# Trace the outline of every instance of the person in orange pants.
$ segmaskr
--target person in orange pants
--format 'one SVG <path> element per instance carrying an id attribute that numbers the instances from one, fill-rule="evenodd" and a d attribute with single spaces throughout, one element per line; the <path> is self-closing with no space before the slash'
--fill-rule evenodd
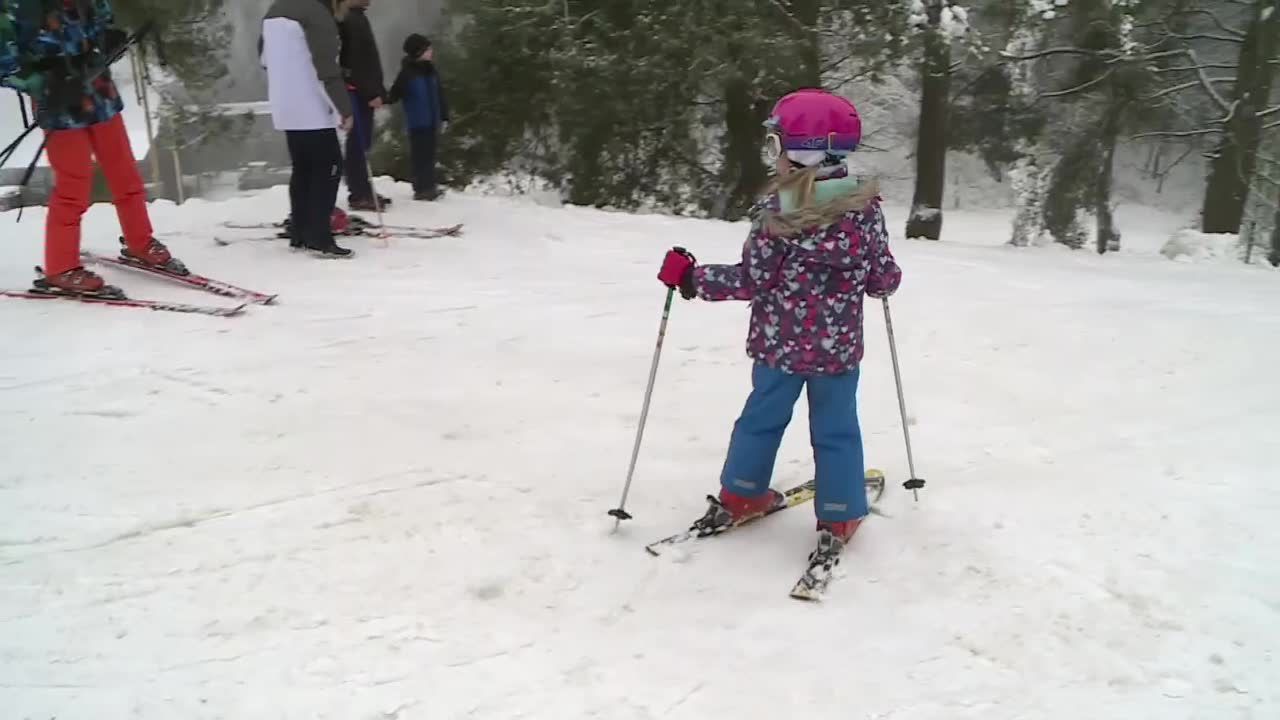
<path id="1" fill-rule="evenodd" d="M 109 185 L 123 233 L 121 257 L 128 261 L 182 275 L 189 273 L 152 234 L 144 186 L 121 115 L 123 104 L 106 63 L 126 37 L 113 26 L 113 12 L 109 0 L 62 2 L 60 9 L 49 9 L 50 3 L 39 0 L 20 0 L 4 5 L 7 22 L 0 29 L 0 63 L 3 84 L 30 94 L 37 124 L 46 132 L 46 149 L 55 180 L 47 215 L 44 277 L 36 280 L 35 290 L 75 294 L 124 296 L 119 289 L 106 285 L 100 276 L 82 267 L 80 260 L 81 221 L 90 204 L 95 156 Z"/>

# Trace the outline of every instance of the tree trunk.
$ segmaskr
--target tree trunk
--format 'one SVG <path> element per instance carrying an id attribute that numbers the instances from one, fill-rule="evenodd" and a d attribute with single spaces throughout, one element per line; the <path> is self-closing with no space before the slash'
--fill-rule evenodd
<path id="1" fill-rule="evenodd" d="M 1277 207 L 1274 218 L 1271 237 L 1271 248 L 1268 259 L 1271 264 L 1276 267 L 1280 267 L 1280 191 L 1277 194 Z"/>
<path id="2" fill-rule="evenodd" d="M 1095 186 L 1094 207 L 1096 219 L 1096 249 L 1099 254 L 1119 251 L 1121 236 L 1115 225 L 1111 204 L 1113 184 L 1114 160 L 1120 127 L 1121 118 L 1126 109 L 1125 105 L 1116 99 L 1114 92 L 1105 116 L 1101 136 L 1102 149 Z"/>
<path id="3" fill-rule="evenodd" d="M 1280 8 L 1264 6 L 1276 4 L 1256 0 L 1254 17 L 1250 23 L 1240 52 L 1233 100 L 1235 105 L 1213 158 L 1202 207 L 1202 230 L 1207 233 L 1238 233 L 1255 166 L 1261 138 L 1262 119 L 1257 114 L 1265 108 L 1269 98 L 1273 71 L 1272 58 L 1280 41 Z M 1267 16 L 1263 15 L 1264 10 L 1271 10 Z"/>
<path id="4" fill-rule="evenodd" d="M 821 86 L 821 47 L 819 29 L 819 22 L 821 11 L 821 0 L 792 0 L 790 4 L 792 17 L 801 25 L 795 29 L 800 48 L 801 64 L 799 82 L 801 86 L 817 87 Z"/>
<path id="5" fill-rule="evenodd" d="M 743 76 L 736 74 L 726 82 L 724 89 L 725 142 L 723 152 L 724 163 L 721 172 L 721 179 L 726 197 L 720 216 L 723 220 L 736 220 L 743 217 L 768 179 L 767 169 L 761 159 L 761 127 L 768 115 L 769 105 L 753 95 L 751 83 Z"/>
<path id="6" fill-rule="evenodd" d="M 1009 172 L 1010 181 L 1014 191 L 1017 210 L 1012 225 L 1012 233 L 1008 244 L 1017 247 L 1028 247 L 1039 241 L 1045 229 L 1043 218 L 1044 194 L 1047 187 L 1049 174 L 1039 166 L 1038 153 L 1039 147 L 1028 150 Z"/>
<path id="7" fill-rule="evenodd" d="M 928 8 L 930 26 L 925 32 L 922 68 L 922 86 L 918 134 L 916 150 L 916 180 L 911 213 L 906 226 L 906 237 L 940 240 L 943 220 L 942 210 L 945 182 L 950 75 L 950 46 L 942 36 L 940 26 L 941 3 L 934 0 Z"/>

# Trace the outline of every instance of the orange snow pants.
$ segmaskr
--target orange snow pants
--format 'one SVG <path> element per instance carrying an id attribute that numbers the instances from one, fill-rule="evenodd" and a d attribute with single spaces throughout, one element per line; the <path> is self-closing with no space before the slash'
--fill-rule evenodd
<path id="1" fill-rule="evenodd" d="M 153 231 L 148 214 L 145 186 L 139 173 L 122 117 L 116 114 L 111 120 L 84 128 L 48 131 L 46 149 L 54 177 L 54 186 L 48 210 L 46 228 L 45 275 L 52 276 L 80 266 L 81 221 L 91 202 L 93 175 L 93 160 L 96 156 L 113 198 L 125 242 L 131 251 L 141 254 L 151 240 Z"/>

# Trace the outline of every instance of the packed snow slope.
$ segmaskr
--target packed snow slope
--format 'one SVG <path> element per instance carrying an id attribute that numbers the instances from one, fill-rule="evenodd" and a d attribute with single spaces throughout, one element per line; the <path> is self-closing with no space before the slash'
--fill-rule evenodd
<path id="1" fill-rule="evenodd" d="M 636 518 L 611 533 L 647 378 L 664 292 L 654 277 L 663 249 L 680 242 L 704 261 L 735 261 L 744 225 L 613 213 L 462 194 L 424 205 L 383 181 L 396 202 L 389 223 L 467 226 L 463 238 L 353 242 L 353 261 L 318 261 L 219 222 L 280 220 L 286 212 L 285 189 L 221 203 L 155 204 L 155 221 L 178 255 L 199 272 L 281 295 L 281 303 L 229 319 L 0 299 L 0 716 L 19 719 L 582 718 L 889 718 L 907 720 L 1280 718 L 1280 478 L 1275 461 L 1280 423 L 1280 275 L 1254 267 L 1171 262 L 1153 253 L 1096 254 L 1002 247 L 1008 215 L 949 213 L 947 243 L 894 240 L 906 281 L 892 302 L 919 471 L 929 482 L 917 503 L 900 486 L 907 469 L 882 312 L 869 305 L 861 412 L 869 459 L 893 480 L 881 508 L 857 536 L 824 604 L 804 604 L 786 596 L 815 539 L 810 505 L 692 547 L 684 558 L 650 558 L 641 547 L 698 517 L 715 485 L 731 426 L 748 390 L 744 305 L 676 302 L 629 508 Z M 8 226 L 0 253 L 0 287 L 26 287 L 40 258 L 41 209 Z M 776 470 L 779 486 L 804 481 L 811 473 L 803 399 Z M 103 272 L 135 296 L 221 303 L 227 301 L 118 269 Z M 1128 214 L 1123 228 L 1134 247 L 1158 248 L 1169 234 L 1144 213 Z M 114 250 L 115 214 L 100 204 L 86 222 L 90 248 Z M 904 208 L 890 206 L 891 228 L 901 231 Z"/>

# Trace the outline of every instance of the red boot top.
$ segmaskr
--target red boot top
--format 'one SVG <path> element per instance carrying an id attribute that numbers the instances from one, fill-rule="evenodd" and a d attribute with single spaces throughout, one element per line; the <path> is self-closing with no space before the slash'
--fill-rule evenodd
<path id="1" fill-rule="evenodd" d="M 782 502 L 782 495 L 778 491 L 771 489 L 762 494 L 750 497 L 742 496 L 722 488 L 719 497 L 721 505 L 730 512 L 735 522 L 754 516 L 763 514 Z"/>
<path id="2" fill-rule="evenodd" d="M 861 518 L 838 522 L 829 522 L 819 521 L 817 527 L 818 531 L 825 530 L 831 533 L 834 537 L 846 543 L 851 539 L 858 529 L 862 520 Z"/>
<path id="3" fill-rule="evenodd" d="M 121 255 L 125 258 L 149 266 L 179 275 L 184 275 L 188 274 L 187 268 L 181 262 L 174 258 L 164 244 L 153 238 L 141 252 L 136 252 L 126 246 L 122 248 Z"/>
<path id="4" fill-rule="evenodd" d="M 48 288 L 72 294 L 93 294 L 101 292 L 106 285 L 102 277 L 82 267 L 76 267 L 58 274 L 46 277 L 39 283 Z"/>
<path id="5" fill-rule="evenodd" d="M 343 211 L 339 208 L 335 207 L 332 211 L 330 220 L 331 226 L 331 233 L 334 235 L 344 235 L 349 231 L 351 226 L 350 217 Z"/>

